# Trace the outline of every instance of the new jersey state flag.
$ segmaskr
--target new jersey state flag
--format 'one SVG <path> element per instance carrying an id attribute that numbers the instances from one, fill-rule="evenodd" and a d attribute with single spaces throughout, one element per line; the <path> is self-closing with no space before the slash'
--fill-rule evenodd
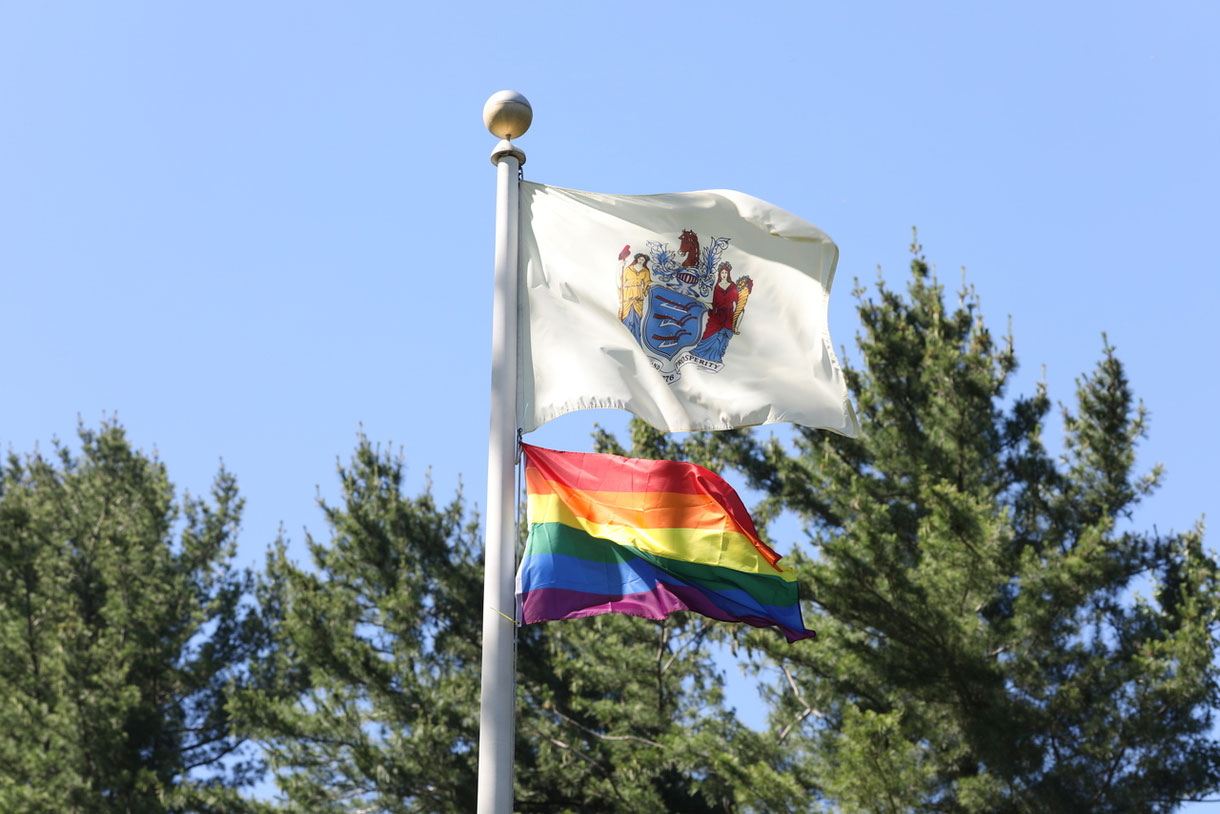
<path id="1" fill-rule="evenodd" d="M 752 196 L 728 190 L 637 196 L 599 194 L 521 182 L 519 247 L 520 289 L 518 415 L 526 432 L 560 415 L 581 409 L 612 408 L 627 410 L 662 431 L 718 430 L 787 421 L 855 437 L 859 429 L 827 326 L 828 299 L 838 256 L 837 246 L 814 225 Z"/>

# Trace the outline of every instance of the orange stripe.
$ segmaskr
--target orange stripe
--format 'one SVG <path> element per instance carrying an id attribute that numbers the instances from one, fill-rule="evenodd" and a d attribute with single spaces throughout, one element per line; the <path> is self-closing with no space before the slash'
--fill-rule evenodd
<path id="1" fill-rule="evenodd" d="M 686 462 L 631 458 L 613 455 L 554 451 L 523 444 L 521 448 L 528 468 L 536 468 L 547 480 L 573 488 L 594 491 L 637 493 L 659 492 L 710 495 L 742 528 L 753 529 L 753 522 L 740 498 L 728 483 L 706 468 Z"/>
<path id="2" fill-rule="evenodd" d="M 771 566 L 781 570 L 776 564 L 781 557 L 761 541 L 752 527 L 745 530 L 711 495 L 667 492 L 607 492 L 577 489 L 546 479 L 539 470 L 529 466 L 526 471 L 527 491 L 532 495 L 553 494 L 575 514 L 595 524 L 640 529 L 687 529 L 729 532 L 743 536 Z"/>

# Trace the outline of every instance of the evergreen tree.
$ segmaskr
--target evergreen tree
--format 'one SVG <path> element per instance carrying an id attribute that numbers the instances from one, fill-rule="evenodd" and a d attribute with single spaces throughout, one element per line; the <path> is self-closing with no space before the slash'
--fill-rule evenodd
<path id="1" fill-rule="evenodd" d="M 411 500 L 402 494 L 403 462 L 361 439 L 350 466 L 341 468 L 342 504 L 322 507 L 331 532 L 328 542 L 306 537 L 312 568 L 292 564 L 282 541 L 270 555 L 263 602 L 278 617 L 277 646 L 259 671 L 273 691 L 247 693 L 237 706 L 267 750 L 287 811 L 469 812 L 475 809 L 481 656 L 482 554 L 476 519 L 468 516 L 460 496 L 440 506 L 428 491 Z M 764 737 L 743 728 L 723 706 L 719 678 L 707 648 L 705 627 L 613 616 L 521 628 L 519 639 L 515 811 L 576 812 L 737 811 L 740 798 L 780 798 L 800 791 L 758 762 L 770 747 Z"/>
<path id="2" fill-rule="evenodd" d="M 177 501 L 163 464 L 132 449 L 120 426 L 107 422 L 97 432 L 81 428 L 79 457 L 57 443 L 52 457 L 9 455 L 0 490 L 0 811 L 25 813 L 235 811 L 246 807 L 234 789 L 257 776 L 257 764 L 244 755 L 226 709 L 231 690 L 245 681 L 244 665 L 261 643 L 259 620 L 245 605 L 252 578 L 231 565 L 242 502 L 233 476 L 222 470 L 213 484 L 211 502 L 188 497 Z"/>
<path id="3" fill-rule="evenodd" d="M 1107 342 L 1095 371 L 1079 379 L 1074 408 L 1063 408 L 1063 454 L 1051 455 L 1042 437 L 1052 404 L 1042 385 L 1032 396 L 1006 399 L 1005 388 L 1017 364 L 1010 340 L 997 345 L 982 321 L 975 295 L 967 288 L 952 308 L 917 246 L 906 298 L 879 281 L 874 300 L 858 289 L 863 367 L 844 366 L 863 429 L 857 440 L 797 427 L 791 444 L 741 431 L 699 435 L 664 452 L 737 468 L 765 495 L 759 517 L 790 509 L 806 522 L 812 550 L 789 557 L 799 572 L 808 625 L 820 633 L 815 646 L 795 649 L 753 630 L 738 631 L 757 661 L 780 678 L 771 689 L 773 736 L 789 750 L 784 766 L 828 810 L 852 812 L 1162 812 L 1218 789 L 1220 750 L 1211 735 L 1216 696 L 1217 562 L 1203 547 L 1201 526 L 1178 534 L 1134 530 L 1133 509 L 1161 481 L 1160 467 L 1141 477 L 1133 472 L 1136 444 L 1146 431 L 1146 411 L 1134 399 L 1119 360 Z"/>
<path id="4" fill-rule="evenodd" d="M 1202 528 L 1167 534 L 1135 531 L 1132 511 L 1160 481 L 1160 470 L 1136 476 L 1133 453 L 1147 422 L 1108 343 L 1096 370 L 1081 378 L 1074 407 L 1063 411 L 1063 453 L 1051 454 L 1041 437 L 1053 404 L 1044 388 L 1025 398 L 1005 394 L 1017 361 L 1010 341 L 994 342 L 968 289 L 951 308 L 925 260 L 917 252 L 906 296 L 878 283 L 875 299 L 860 297 L 862 367 L 844 366 L 865 430 L 857 440 L 796 428 L 790 444 L 739 431 L 671 438 L 633 421 L 631 454 L 735 467 L 764 497 L 753 513 L 760 528 L 785 511 L 806 521 L 810 546 L 776 545 L 800 576 L 808 623 L 820 638 L 791 647 L 772 632 L 677 613 L 662 623 L 616 615 L 531 626 L 519 630 L 515 809 L 524 812 L 956 812 L 1168 811 L 1220 784 L 1220 751 L 1210 735 L 1216 691 L 1214 626 L 1220 601 L 1216 561 L 1202 549 Z M 412 500 L 402 496 L 402 461 L 361 441 L 350 466 L 341 470 L 342 505 L 323 507 L 331 532 L 328 543 L 307 538 L 313 568 L 292 565 L 281 542 L 271 554 L 262 599 L 277 624 L 277 644 L 257 673 L 266 689 L 244 693 L 235 707 L 267 747 L 288 810 L 299 811 L 460 812 L 474 809 L 482 583 L 477 525 L 459 498 L 439 506 L 427 492 Z M 725 644 L 770 676 L 771 730 L 753 733 L 725 705 L 714 644 Z M 600 451 L 623 452 L 615 438 L 599 433 Z"/>
<path id="5" fill-rule="evenodd" d="M 474 810 L 482 588 L 474 521 L 467 518 L 460 495 L 446 506 L 439 506 L 428 491 L 411 500 L 402 495 L 403 462 L 361 439 L 350 466 L 340 468 L 342 505 L 321 504 L 331 535 L 327 542 L 305 537 L 313 568 L 294 565 L 281 538 L 269 556 L 262 594 L 263 603 L 278 620 L 275 631 L 277 646 L 258 670 L 268 689 L 242 695 L 237 706 L 266 750 L 286 811 L 466 812 Z"/>
<path id="6" fill-rule="evenodd" d="M 517 812 L 707 812 L 787 811 L 802 790 L 772 768 L 776 760 L 770 737 L 746 728 L 724 704 L 723 680 L 709 646 L 721 633 L 701 618 L 685 614 L 659 622 L 615 614 L 523 627 L 519 641 L 518 680 Z"/>

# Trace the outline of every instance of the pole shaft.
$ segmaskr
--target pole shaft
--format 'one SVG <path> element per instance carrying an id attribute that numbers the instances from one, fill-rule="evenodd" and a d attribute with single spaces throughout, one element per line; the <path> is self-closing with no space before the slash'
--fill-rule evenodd
<path id="1" fill-rule="evenodd" d="M 478 772 L 478 814 L 511 814 L 513 801 L 513 766 L 515 679 L 514 649 L 515 645 L 515 493 L 517 337 L 519 159 L 509 154 L 499 156 L 497 171 L 494 297 L 493 301 L 491 413 L 488 459 L 482 670 Z"/>

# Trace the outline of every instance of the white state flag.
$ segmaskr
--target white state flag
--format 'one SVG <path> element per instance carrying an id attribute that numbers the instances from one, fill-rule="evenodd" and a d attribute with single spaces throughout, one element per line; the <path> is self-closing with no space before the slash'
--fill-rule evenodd
<path id="1" fill-rule="evenodd" d="M 837 246 L 814 225 L 752 196 L 728 190 L 637 196 L 598 194 L 521 182 L 520 223 L 519 417 L 525 432 L 570 411 L 598 408 L 624 408 L 662 431 L 716 430 L 786 421 L 854 436 L 860 431 L 833 348 L 827 324 L 828 298 L 838 256 Z"/>

